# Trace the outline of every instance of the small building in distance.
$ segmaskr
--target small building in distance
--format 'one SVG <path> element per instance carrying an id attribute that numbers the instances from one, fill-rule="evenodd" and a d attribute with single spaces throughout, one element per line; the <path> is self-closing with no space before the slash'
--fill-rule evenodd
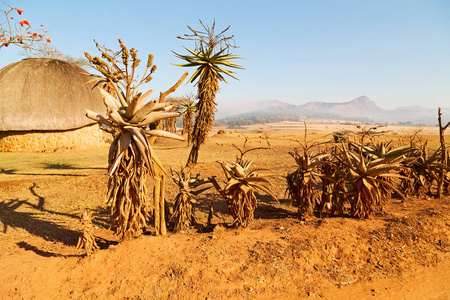
<path id="1" fill-rule="evenodd" d="M 96 123 L 85 116 L 85 108 L 101 113 L 105 111 L 103 100 L 97 88 L 93 89 L 93 83 L 84 85 L 91 77 L 81 74 L 86 71 L 71 63 L 57 59 L 43 58 L 29 58 L 11 64 L 0 70 L 0 152 L 37 151 L 53 151 L 57 149 L 89 149 L 101 147 L 106 145 L 103 134 Z"/>

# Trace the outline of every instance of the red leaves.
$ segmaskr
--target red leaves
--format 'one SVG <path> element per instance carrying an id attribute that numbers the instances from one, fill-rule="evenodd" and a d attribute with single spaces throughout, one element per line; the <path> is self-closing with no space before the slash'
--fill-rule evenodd
<path id="1" fill-rule="evenodd" d="M 51 39 L 50 38 L 46 38 L 46 40 L 49 44 L 51 41 Z"/>
<path id="2" fill-rule="evenodd" d="M 16 8 L 18 14 L 21 15 L 23 12 L 23 10 Z"/>

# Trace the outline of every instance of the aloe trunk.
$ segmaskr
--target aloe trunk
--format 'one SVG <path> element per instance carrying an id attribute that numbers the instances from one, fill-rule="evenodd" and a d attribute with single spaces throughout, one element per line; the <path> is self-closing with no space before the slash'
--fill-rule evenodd
<path id="1" fill-rule="evenodd" d="M 192 135 L 192 146 L 187 165 L 197 164 L 200 145 L 205 143 L 209 132 L 210 132 L 214 124 L 216 107 L 215 97 L 219 87 L 219 80 L 215 73 L 211 71 L 205 73 L 199 80 L 198 85 L 198 96 L 199 100 L 198 107 L 198 111 Z"/>

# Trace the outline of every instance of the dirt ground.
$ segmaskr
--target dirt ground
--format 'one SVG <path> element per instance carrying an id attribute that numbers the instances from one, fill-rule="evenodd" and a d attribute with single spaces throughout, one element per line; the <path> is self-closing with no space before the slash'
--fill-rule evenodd
<path id="1" fill-rule="evenodd" d="M 163 236 L 155 236 L 150 225 L 145 234 L 138 238 L 120 243 L 109 227 L 108 208 L 105 202 L 107 184 L 106 165 L 107 149 L 100 149 L 91 152 L 105 154 L 105 166 L 100 168 L 78 168 L 76 164 L 70 166 L 53 164 L 55 170 L 51 174 L 0 172 L 0 299 L 311 299 L 450 299 L 450 198 L 439 199 L 392 199 L 382 211 L 365 220 L 342 217 L 318 218 L 311 215 L 303 222 L 297 218 L 295 209 L 285 195 L 286 183 L 281 175 L 270 179 L 279 203 L 264 194 L 258 194 L 259 203 L 255 213 L 255 220 L 248 228 L 239 230 L 227 228 L 227 223 L 231 220 L 225 203 L 215 190 L 211 189 L 200 195 L 195 210 L 198 224 L 185 232 Z M 300 132 L 279 132 L 256 127 L 248 129 L 248 135 L 254 137 L 251 147 L 267 146 L 266 140 L 257 137 L 269 136 L 270 149 L 251 152 L 249 156 L 257 167 L 268 168 L 279 175 L 294 170 L 294 161 L 288 153 L 299 143 L 295 141 L 301 138 Z M 214 175 L 220 180 L 225 179 L 216 160 L 233 161 L 237 153 L 231 144 L 242 145 L 243 139 L 240 133 L 226 131 L 224 135 L 212 135 L 208 143 L 201 148 L 197 170 L 202 178 Z M 80 231 L 79 215 L 85 208 L 93 212 L 96 238 L 101 250 L 89 257 L 84 257 L 76 247 Z M 185 163 L 190 149 L 184 143 L 160 140 L 155 146 L 157 154 L 165 166 L 179 168 Z M 168 179 L 167 198 L 170 204 L 176 193 L 176 186 Z M 214 215 L 210 226 L 206 225 L 210 202 L 213 203 Z M 51 162 L 54 153 L 42 153 Z M 311 139 L 320 137 L 312 134 Z"/>

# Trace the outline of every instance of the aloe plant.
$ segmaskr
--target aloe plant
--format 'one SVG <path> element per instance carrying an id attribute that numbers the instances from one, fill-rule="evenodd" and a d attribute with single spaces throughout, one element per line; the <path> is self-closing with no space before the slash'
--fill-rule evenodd
<path id="1" fill-rule="evenodd" d="M 175 64 L 182 67 L 195 67 L 197 68 L 190 78 L 191 83 L 196 82 L 198 90 L 198 97 L 197 114 L 192 135 L 192 148 L 188 159 L 187 166 L 196 164 L 198 160 L 198 154 L 200 147 L 206 140 L 208 134 L 211 130 L 215 119 L 216 104 L 215 100 L 219 87 L 219 82 L 222 81 L 226 82 L 224 75 L 237 79 L 229 68 L 240 69 L 244 69 L 234 61 L 241 58 L 239 56 L 229 53 L 230 49 L 236 47 L 230 44 L 234 36 L 228 37 L 224 35 L 229 27 L 217 34 L 215 32 L 215 20 L 211 26 L 207 26 L 200 21 L 204 31 L 197 31 L 188 26 L 191 33 L 177 38 L 188 40 L 192 40 L 196 42 L 196 46 L 194 50 L 184 47 L 189 54 L 184 55 L 174 52 L 175 56 L 185 61 L 185 64 Z"/>
<path id="2" fill-rule="evenodd" d="M 407 156 L 410 161 L 406 166 L 406 169 L 401 172 L 401 174 L 409 179 L 408 181 L 404 180 L 401 183 L 401 190 L 406 194 L 413 196 L 423 197 L 424 196 L 434 196 L 432 189 L 433 183 L 438 181 L 440 172 L 447 172 L 450 168 L 440 162 L 441 156 L 441 149 L 434 151 L 429 155 L 426 142 L 420 150 L 413 151 Z"/>
<path id="3" fill-rule="evenodd" d="M 395 160 L 400 158 L 406 155 L 416 149 L 409 146 L 401 146 L 395 148 L 391 145 L 393 141 L 373 143 L 372 145 L 365 145 L 355 142 L 349 142 L 349 146 L 358 151 L 361 149 L 363 155 L 368 156 L 375 159 L 384 158 L 391 160 Z"/>
<path id="4" fill-rule="evenodd" d="M 351 152 L 343 144 L 341 148 L 336 148 L 340 151 L 334 156 L 348 169 L 347 182 L 353 187 L 350 191 L 350 199 L 351 209 L 350 214 L 355 217 L 364 218 L 368 218 L 373 212 L 382 208 L 383 202 L 383 198 L 381 192 L 381 185 L 390 188 L 404 199 L 404 196 L 395 186 L 380 178 L 387 177 L 405 178 L 403 176 L 391 172 L 399 169 L 402 160 L 399 159 L 394 161 L 386 158 L 373 159 L 362 154 L 362 150 L 358 153 Z"/>
<path id="5" fill-rule="evenodd" d="M 412 152 L 416 150 L 416 148 L 409 146 L 401 146 L 394 148 L 392 145 L 393 140 L 386 142 L 381 142 L 373 143 L 370 145 L 364 145 L 359 143 L 353 142 L 349 143 L 350 146 L 357 151 L 361 150 L 363 155 L 372 159 L 384 159 L 388 162 L 394 162 L 398 160 L 402 160 L 406 159 L 408 155 Z M 384 201 L 388 200 L 391 196 L 393 191 L 389 186 L 395 186 L 395 183 L 392 177 L 380 177 L 380 180 L 386 181 L 389 185 L 381 185 L 380 189 L 383 200 Z"/>
<path id="6" fill-rule="evenodd" d="M 98 71 L 101 75 L 88 74 L 100 89 L 107 110 L 106 117 L 86 109 L 86 117 L 96 121 L 104 129 L 112 134 L 114 138 L 109 151 L 108 168 L 108 200 L 111 205 L 111 213 L 116 233 L 123 239 L 139 236 L 147 224 L 147 220 L 150 216 L 150 204 L 147 198 L 146 177 L 155 175 L 153 164 L 154 161 L 164 173 L 164 168 L 157 158 L 148 140 L 147 135 L 184 140 L 181 136 L 161 130 L 146 130 L 147 126 L 160 120 L 179 116 L 179 112 L 169 112 L 171 105 L 164 102 L 164 98 L 171 92 L 175 90 L 187 76 L 186 72 L 180 81 L 169 90 L 160 94 L 159 101 L 145 102 L 153 91 L 153 89 L 143 94 L 138 91 L 138 87 L 144 83 L 151 81 L 151 76 L 156 69 L 152 55 L 148 55 L 147 67 L 141 80 L 137 81 L 135 73 L 140 61 L 137 57 L 137 51 L 133 48 L 129 49 L 119 40 L 120 50 L 115 52 L 96 43 L 97 47 L 102 54 L 103 59 L 84 53 L 92 66 Z"/>
<path id="7" fill-rule="evenodd" d="M 256 209 L 257 203 L 255 192 L 259 190 L 266 193 L 276 201 L 278 201 L 276 196 L 272 192 L 269 187 L 271 184 L 267 179 L 268 175 L 263 175 L 259 173 L 262 171 L 267 171 L 269 170 L 258 168 L 250 168 L 254 160 L 243 160 L 244 155 L 251 151 L 266 149 L 262 147 L 247 149 L 248 138 L 244 136 L 245 140 L 243 150 L 233 145 L 241 154 L 236 158 L 236 162 L 230 163 L 218 161 L 223 169 L 226 179 L 225 187 L 221 188 L 214 176 L 210 178 L 211 182 L 227 203 L 231 215 L 233 219 L 231 226 L 236 227 L 247 227 L 253 221 L 254 215 L 254 210 Z"/>
<path id="8" fill-rule="evenodd" d="M 265 192 L 275 200 L 278 201 L 276 197 L 267 186 L 271 183 L 263 176 L 257 173 L 262 169 L 254 170 L 250 170 L 249 168 L 253 161 L 247 161 L 245 162 L 237 162 L 233 163 L 219 162 L 221 165 L 227 179 L 226 186 L 222 189 L 213 176 L 211 180 L 213 184 L 226 201 L 233 220 L 230 226 L 237 227 L 246 227 L 254 220 L 254 211 L 257 206 L 257 201 L 255 191 L 259 190 Z"/>
<path id="9" fill-rule="evenodd" d="M 321 218 L 322 212 L 325 207 L 328 209 L 331 216 L 336 214 L 340 216 L 344 215 L 344 205 L 349 202 L 349 190 L 347 186 L 346 179 L 348 172 L 345 167 L 345 165 L 340 162 L 335 160 L 331 157 L 325 159 L 330 163 L 319 166 L 320 171 L 324 176 L 321 177 L 322 183 L 322 192 L 321 201 L 318 207 L 318 213 Z"/>
<path id="10" fill-rule="evenodd" d="M 91 214 L 87 211 L 85 211 L 81 214 L 80 219 L 80 220 L 82 227 L 82 233 L 78 240 L 78 242 L 76 246 L 77 249 L 83 249 L 86 256 L 89 256 L 98 251 L 99 247 L 96 242 L 95 238 L 93 234 L 93 227 Z"/>
<path id="11" fill-rule="evenodd" d="M 181 112 L 183 116 L 183 134 L 187 134 L 187 136 L 188 146 L 192 141 L 192 134 L 193 128 L 194 114 L 196 113 L 197 109 L 197 105 L 198 103 L 194 100 L 194 96 L 190 95 L 186 95 L 182 101 L 180 102 Z"/>
<path id="12" fill-rule="evenodd" d="M 325 176 L 321 171 L 320 166 L 331 163 L 325 159 L 329 157 L 329 154 L 324 154 L 320 153 L 313 156 L 306 147 L 301 155 L 297 149 L 289 154 L 295 159 L 297 169 L 293 172 L 287 174 L 286 178 L 288 186 L 287 190 L 289 197 L 297 203 L 299 217 L 303 219 L 310 208 L 315 206 L 319 207 L 320 200 L 321 196 L 317 186 L 320 182 L 320 178 Z M 320 205 L 319 214 L 322 212 L 322 205 Z"/>
<path id="13" fill-rule="evenodd" d="M 179 192 L 175 198 L 173 206 L 173 213 L 170 219 L 175 221 L 174 232 L 188 229 L 195 221 L 193 205 L 197 201 L 193 198 L 211 187 L 202 188 L 198 190 L 193 190 L 203 185 L 208 183 L 211 181 L 204 179 L 200 179 L 198 173 L 195 177 L 191 176 L 192 169 L 184 169 L 183 167 L 179 173 L 175 169 L 171 168 L 172 178 L 179 188 Z"/>

